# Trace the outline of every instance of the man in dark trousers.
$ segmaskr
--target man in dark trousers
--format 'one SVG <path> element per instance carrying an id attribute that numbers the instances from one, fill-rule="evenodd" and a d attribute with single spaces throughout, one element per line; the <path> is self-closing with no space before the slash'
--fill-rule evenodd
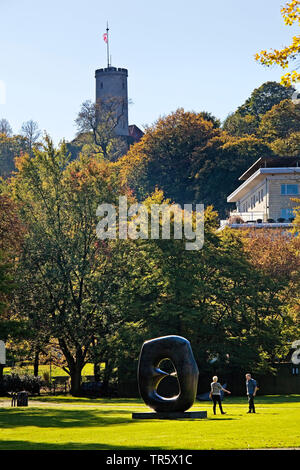
<path id="1" fill-rule="evenodd" d="M 249 410 L 248 413 L 255 413 L 254 397 L 256 396 L 257 387 L 257 383 L 252 377 L 251 379 L 251 374 L 247 373 L 246 376 L 246 388 L 248 399 L 249 406 Z"/>

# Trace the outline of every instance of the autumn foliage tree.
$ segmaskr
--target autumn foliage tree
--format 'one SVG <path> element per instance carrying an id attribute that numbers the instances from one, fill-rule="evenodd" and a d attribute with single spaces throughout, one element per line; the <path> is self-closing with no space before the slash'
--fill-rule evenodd
<path id="1" fill-rule="evenodd" d="M 296 217 L 294 234 L 277 230 L 248 230 L 243 240 L 245 252 L 249 260 L 253 266 L 269 278 L 270 295 L 274 298 L 277 297 L 280 301 L 278 308 L 276 317 L 280 319 L 281 325 L 279 339 L 275 352 L 275 356 L 283 358 L 289 351 L 291 341 L 298 339 L 298 335 L 300 322 L 300 299 L 299 295 L 300 279 L 300 237 L 295 235 L 299 218 Z"/>
<path id="2" fill-rule="evenodd" d="M 15 203 L 5 193 L 1 192 L 0 195 L 0 339 L 5 341 L 12 340 L 16 342 L 26 336 L 25 325 L 21 318 L 13 311 L 11 303 L 13 296 L 13 291 L 16 286 L 15 281 L 15 267 L 17 259 L 20 255 L 22 243 L 25 232 L 25 228 L 18 215 L 18 209 Z"/>
<path id="3" fill-rule="evenodd" d="M 145 134 L 139 143 L 132 146 L 127 154 L 116 163 L 120 171 L 121 180 L 129 185 L 136 193 L 140 200 L 152 193 L 156 186 L 164 192 L 165 196 L 178 203 L 193 202 L 194 198 L 193 183 L 194 176 L 193 169 L 193 153 L 195 149 L 206 145 L 209 140 L 220 132 L 214 125 L 212 121 L 207 121 L 203 118 L 201 113 L 185 112 L 182 108 L 177 111 L 159 119 L 155 124 L 147 128 Z"/>
<path id="4" fill-rule="evenodd" d="M 214 125 L 211 120 L 207 121 L 203 117 L 203 113 L 185 112 L 182 108 L 160 119 L 146 130 L 145 134 L 141 141 L 131 147 L 128 153 L 115 164 L 119 174 L 121 183 L 126 184 L 133 189 L 138 199 L 142 200 L 150 195 L 157 187 L 164 192 L 165 197 L 180 204 L 189 203 L 202 203 L 206 205 L 212 204 L 219 211 L 221 216 L 225 215 L 227 195 L 235 188 L 237 179 L 257 158 L 272 151 L 265 143 L 253 136 L 234 137 L 229 135 Z"/>
<path id="5" fill-rule="evenodd" d="M 269 51 L 263 50 L 259 53 L 255 55 L 255 59 L 266 66 L 271 66 L 275 64 L 279 65 L 283 69 L 287 69 L 289 65 L 299 58 L 300 52 L 300 35 L 295 35 L 292 39 L 291 44 L 281 49 L 282 50 L 276 49 Z M 300 0 L 291 0 L 282 7 L 281 12 L 284 22 L 287 26 L 296 25 L 300 26 Z M 295 68 L 292 72 L 288 72 L 282 76 L 281 83 L 284 85 L 289 86 L 293 83 L 300 81 L 300 75 Z"/>
<path id="6" fill-rule="evenodd" d="M 10 188 L 13 197 L 20 205 L 20 214 L 27 228 L 18 269 L 18 289 L 14 295 L 17 307 L 24 317 L 28 319 L 39 337 L 51 337 L 56 340 L 65 358 L 65 369 L 71 376 L 71 390 L 74 395 L 80 393 L 81 371 L 88 360 L 93 338 L 105 325 L 110 323 L 107 318 L 110 311 L 108 296 L 113 286 L 106 263 L 106 248 L 98 240 L 96 234 L 97 219 L 96 214 L 97 206 L 102 202 L 116 203 L 117 199 L 117 192 L 112 171 L 105 162 L 100 162 L 94 159 L 84 160 L 80 159 L 68 165 L 69 157 L 64 143 L 56 150 L 48 137 L 44 148 L 34 152 L 34 156 L 22 155 L 16 162 L 18 171 L 11 181 Z"/>
<path id="7" fill-rule="evenodd" d="M 14 159 L 23 151 L 26 151 L 27 145 L 25 137 L 19 135 L 13 136 L 9 134 L 0 132 L 0 176 L 5 177 L 10 176 L 15 169 Z"/>
<path id="8" fill-rule="evenodd" d="M 293 87 L 286 87 L 274 81 L 267 81 L 257 88 L 255 88 L 249 97 L 242 105 L 238 107 L 236 111 L 227 117 L 223 124 L 223 129 L 227 131 L 230 135 L 236 136 L 253 135 L 260 137 L 259 130 L 260 122 L 263 118 L 265 114 L 269 112 L 274 107 L 284 100 L 290 100 L 295 90 Z"/>
<path id="9" fill-rule="evenodd" d="M 287 139 L 291 134 L 300 133 L 300 104 L 296 104 L 291 100 L 283 100 L 278 104 L 273 106 L 271 110 L 270 110 L 262 116 L 258 131 L 258 134 L 264 139 L 270 142 L 279 139 Z"/>

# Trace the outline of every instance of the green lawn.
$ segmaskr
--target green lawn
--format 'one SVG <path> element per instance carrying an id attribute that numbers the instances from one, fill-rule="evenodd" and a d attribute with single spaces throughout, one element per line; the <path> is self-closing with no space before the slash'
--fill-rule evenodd
<path id="1" fill-rule="evenodd" d="M 214 416 L 211 409 L 211 404 L 207 402 L 197 403 L 192 409 L 208 410 L 208 420 L 182 420 L 170 421 L 152 420 L 131 420 L 132 411 L 145 411 L 149 409 L 139 400 L 111 399 L 86 399 L 67 397 L 43 397 L 31 399 L 28 408 L 10 408 L 6 398 L 0 399 L 0 449 L 148 449 L 227 449 L 300 447 L 300 394 L 290 396 L 275 396 L 257 397 L 257 414 L 246 414 L 247 408 L 246 398 L 227 398 L 224 403 L 224 408 L 227 414 Z"/>
<path id="2" fill-rule="evenodd" d="M 24 374 L 29 373 L 27 374 L 33 375 L 34 365 L 29 365 L 25 366 L 13 368 L 9 367 L 5 367 L 3 373 L 6 374 L 10 374 L 13 372 Z M 51 377 L 62 376 L 68 376 L 67 372 L 66 372 L 61 368 L 52 364 L 51 369 Z M 87 376 L 94 375 L 94 368 L 93 364 L 87 363 L 84 367 L 82 371 L 82 377 Z M 45 372 L 49 374 L 50 372 L 50 365 L 39 365 L 39 375 L 42 377 Z"/>

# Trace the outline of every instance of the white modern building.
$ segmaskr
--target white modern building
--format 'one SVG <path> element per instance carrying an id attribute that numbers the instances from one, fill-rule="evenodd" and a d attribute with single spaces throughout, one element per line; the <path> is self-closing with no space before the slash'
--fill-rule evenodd
<path id="1" fill-rule="evenodd" d="M 234 226 L 242 224 L 253 224 L 259 227 L 269 225 L 273 227 L 278 226 L 290 226 L 292 221 L 295 216 L 294 209 L 300 204 L 294 201 L 293 198 L 300 198 L 300 156 L 295 157 L 266 157 L 258 159 L 239 179 L 242 183 L 235 191 L 228 196 L 227 202 L 236 204 L 236 209 L 230 212 L 229 220 L 221 221 L 221 226 L 228 225 Z"/>

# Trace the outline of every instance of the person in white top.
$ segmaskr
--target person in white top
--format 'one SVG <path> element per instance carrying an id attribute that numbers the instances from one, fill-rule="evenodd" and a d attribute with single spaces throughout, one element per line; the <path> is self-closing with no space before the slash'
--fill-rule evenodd
<path id="1" fill-rule="evenodd" d="M 209 396 L 213 401 L 213 413 L 216 414 L 216 406 L 218 402 L 221 414 L 227 414 L 223 411 L 222 407 L 221 396 L 221 391 L 223 391 L 229 394 L 231 394 L 231 392 L 223 388 L 219 382 L 218 381 L 218 377 L 214 375 L 213 379 L 212 377 L 213 381 L 211 384 L 211 391 Z"/>

